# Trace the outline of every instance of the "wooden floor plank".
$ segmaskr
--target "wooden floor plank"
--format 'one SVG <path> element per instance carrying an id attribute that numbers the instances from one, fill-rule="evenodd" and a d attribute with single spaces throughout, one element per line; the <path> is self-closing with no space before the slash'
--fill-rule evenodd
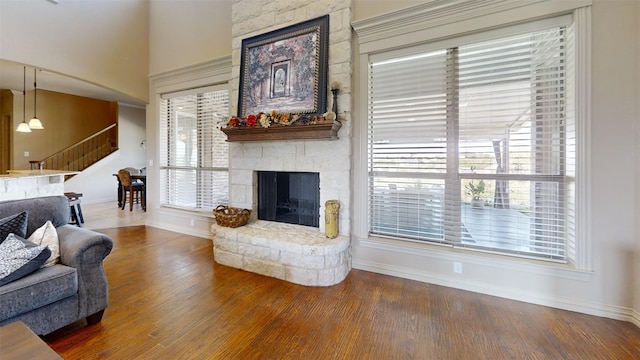
<path id="1" fill-rule="evenodd" d="M 104 263 L 110 289 L 110 303 L 100 324 L 87 326 L 81 321 L 43 338 L 64 359 L 431 359 L 640 359 L 640 329 L 629 323 L 560 310 L 357 270 L 353 270 L 342 283 L 326 288 L 306 287 L 216 264 L 213 260 L 211 241 L 144 226 L 132 226 L 99 230 L 115 238 L 114 250 Z"/>

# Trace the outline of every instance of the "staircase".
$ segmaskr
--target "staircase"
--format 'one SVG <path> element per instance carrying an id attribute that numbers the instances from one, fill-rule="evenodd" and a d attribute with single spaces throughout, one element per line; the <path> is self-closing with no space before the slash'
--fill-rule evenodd
<path id="1" fill-rule="evenodd" d="M 44 169 L 74 171 L 80 172 L 112 153 L 118 149 L 117 140 L 117 122 L 93 135 L 52 155 L 42 160 L 30 161 L 31 169 Z"/>

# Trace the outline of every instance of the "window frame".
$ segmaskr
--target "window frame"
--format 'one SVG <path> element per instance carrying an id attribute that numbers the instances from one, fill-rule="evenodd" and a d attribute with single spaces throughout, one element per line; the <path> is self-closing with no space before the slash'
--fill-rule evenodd
<path id="1" fill-rule="evenodd" d="M 219 85 L 225 86 L 229 91 L 230 101 L 235 89 L 231 86 L 232 72 L 232 59 L 230 55 L 174 70 L 156 73 L 149 76 L 152 96 L 147 115 L 147 123 L 151 122 L 155 126 L 147 126 L 148 148 L 152 150 L 148 153 L 147 184 L 147 191 L 151 194 L 159 195 L 162 190 L 160 186 L 160 159 L 162 155 L 160 151 L 160 134 L 159 130 L 161 95 L 170 93 L 187 91 L 191 89 Z M 172 207 L 159 204 L 160 196 L 148 196 L 147 204 L 148 211 L 159 216 L 171 216 L 172 220 L 176 216 L 181 217 L 180 213 L 193 213 L 199 216 L 213 217 L 213 213 Z"/>
<path id="2" fill-rule="evenodd" d="M 590 201 L 590 109 L 588 105 L 590 97 L 590 77 L 591 1 L 585 0 L 570 4 L 546 2 L 539 4 L 513 2 L 499 9 L 488 1 L 472 1 L 464 2 L 468 7 L 448 5 L 435 9 L 428 4 L 396 12 L 385 17 L 355 22 L 353 26 L 358 36 L 359 60 L 356 64 L 359 75 L 360 102 L 364 106 L 354 109 L 354 115 L 362 120 L 355 123 L 354 150 L 354 217 L 353 236 L 363 244 L 397 244 L 398 242 L 387 238 L 368 234 L 368 208 L 367 129 L 367 71 L 370 56 L 391 50 L 402 52 L 404 48 L 421 44 L 438 44 L 451 38 L 504 27 L 542 18 L 549 18 L 561 15 L 572 15 L 574 20 L 576 49 L 575 87 L 576 107 L 575 111 L 577 133 L 576 186 L 575 250 L 575 263 L 569 265 L 578 269 L 587 270 L 591 269 Z"/>
<path id="3" fill-rule="evenodd" d="M 368 123 L 369 135 L 386 141 L 380 143 L 369 137 L 369 200 L 370 234 L 395 237 L 402 240 L 439 243 L 472 249 L 560 262 L 572 260 L 565 250 L 570 237 L 557 238 L 554 233 L 558 228 L 564 234 L 570 230 L 565 223 L 567 212 L 565 161 L 567 150 L 565 145 L 566 126 L 562 125 L 567 118 L 564 99 L 568 99 L 565 80 L 570 82 L 567 61 L 569 49 L 563 45 L 567 39 L 574 40 L 566 28 L 571 22 L 570 17 L 565 16 L 527 24 L 523 32 L 521 26 L 502 28 L 498 37 L 492 31 L 474 34 L 481 38 L 473 42 L 461 37 L 450 47 L 425 51 L 423 46 L 415 46 L 399 57 L 393 51 L 370 56 L 369 77 L 376 85 L 378 80 L 385 84 L 380 87 L 369 84 Z M 486 75 L 491 66 L 472 56 L 469 64 L 467 54 L 481 46 L 495 54 L 497 48 L 506 43 L 546 48 L 547 37 L 553 33 L 553 62 L 543 59 L 547 71 L 559 67 L 559 72 L 553 71 L 550 80 L 544 80 L 546 94 L 546 81 L 551 81 L 550 94 L 562 97 L 551 107 L 535 106 L 545 120 L 529 118 L 530 126 L 536 123 L 536 140 L 541 134 L 545 139 L 560 138 L 559 145 L 549 152 L 544 145 L 537 147 L 533 131 L 528 134 L 531 159 L 543 159 L 542 168 L 548 168 L 547 159 L 560 165 L 552 173 L 533 171 L 526 173 L 468 173 L 461 168 L 462 159 L 468 155 L 478 155 L 479 148 L 470 153 L 463 148 L 477 140 L 463 138 L 470 134 L 468 125 L 487 131 L 502 124 L 501 117 L 476 125 L 465 120 L 464 109 L 477 110 L 481 108 L 460 108 L 460 104 L 473 96 L 465 96 L 463 91 L 481 88 L 486 97 L 487 88 L 503 82 L 505 74 Z M 507 188 L 516 182 L 530 183 L 530 193 L 535 186 L 537 196 L 556 195 L 554 202 L 559 210 L 554 214 L 545 209 L 541 213 L 545 229 L 540 227 L 539 220 L 531 223 L 531 229 L 519 236 L 497 239 L 484 231 L 525 231 L 512 225 L 514 220 L 523 221 L 516 208 L 506 204 L 510 220 L 500 221 L 506 215 L 505 210 L 485 210 L 482 215 L 462 206 L 463 183 L 470 180 L 503 182 Z M 522 74 L 508 83 L 527 81 L 526 87 L 518 86 L 515 93 L 510 88 L 512 106 L 531 106 L 534 94 L 538 103 L 541 80 L 525 71 L 532 68 L 519 68 Z M 400 111 L 398 104 L 410 101 L 399 94 L 416 97 L 415 109 L 409 108 L 408 115 L 424 119 L 419 122 L 407 122 L 393 110 Z M 407 92 L 391 91 L 411 72 L 414 79 L 426 76 L 435 84 L 420 86 L 415 81 L 407 83 Z M 434 128 L 423 135 L 444 138 L 440 142 L 427 144 L 422 136 L 407 142 L 416 123 L 420 134 L 423 127 Z M 426 148 L 439 149 L 413 160 L 436 167 L 415 169 L 407 155 L 423 152 Z M 520 58 L 530 52 L 528 47 L 515 53 L 521 66 L 535 67 L 540 59 Z M 483 82 L 465 80 L 469 65 L 483 71 Z M 497 222 L 488 228 L 478 223 L 480 217 L 488 216 Z M 532 34 L 546 34 L 543 41 L 530 42 Z M 446 166 L 438 166 L 439 162 L 432 163 L 431 155 L 446 162 Z M 553 120 L 556 126 L 541 126 L 539 121 Z M 389 181 L 394 190 L 399 180 L 398 191 L 381 187 Z M 504 90 L 492 89 L 492 100 L 497 90 L 503 100 Z M 521 103 L 522 90 L 529 98 L 526 103 Z M 400 163 L 388 164 L 390 158 L 400 159 Z M 479 234 L 473 233 L 474 241 L 470 242 L 472 229 L 480 230 Z M 408 179 L 403 191 L 400 178 Z M 540 207 L 532 199 L 527 206 Z M 402 138 L 398 138 L 395 128 L 401 130 Z M 565 114 L 560 122 L 556 114 Z M 532 235 L 542 230 L 546 235 Z M 443 180 L 445 184 L 429 186 Z M 420 190 L 409 190 L 418 185 Z M 403 203 L 410 207 L 402 210 Z M 399 76 L 390 76 L 389 71 Z M 426 109 L 419 114 L 417 109 Z M 446 115 L 437 115 L 446 110 Z M 463 226 L 469 233 L 460 230 Z"/>
<path id="4" fill-rule="evenodd" d="M 206 152 L 204 146 L 213 146 L 216 141 L 212 138 L 203 143 L 200 139 L 216 131 L 219 127 L 219 123 L 227 118 L 226 113 L 222 114 L 219 121 L 215 124 L 214 119 L 206 120 L 207 115 L 215 117 L 215 109 L 202 109 L 204 102 L 203 98 L 205 94 L 217 92 L 226 92 L 227 112 L 229 107 L 230 91 L 228 84 L 213 85 L 164 94 L 160 96 L 160 146 L 160 179 L 161 187 L 160 206 L 192 211 L 210 212 L 215 205 L 206 203 L 202 199 L 211 195 L 211 189 L 204 189 L 209 182 L 204 180 L 205 174 L 209 174 L 208 179 L 213 183 L 216 174 L 226 172 L 227 192 L 217 197 L 221 199 L 215 203 L 227 203 L 229 194 L 228 181 L 229 169 L 228 144 L 224 141 L 226 166 L 206 166 L 203 156 Z M 180 115 L 191 119 L 196 125 L 189 129 L 195 132 L 194 136 L 196 145 L 194 150 L 196 154 L 195 165 L 180 164 L 173 161 L 177 156 L 177 141 L 174 135 L 178 134 L 173 128 L 180 128 Z M 186 174 L 193 172 L 195 185 L 188 190 L 193 191 L 192 206 L 180 205 L 178 199 L 184 204 L 186 199 L 176 197 L 177 185 L 171 185 L 171 172 L 175 173 L 182 172 Z M 183 98 L 191 95 L 196 102 L 193 109 L 196 113 L 178 110 L 171 110 L 171 104 L 166 104 L 166 111 L 171 111 L 171 114 L 163 114 L 164 103 L 176 98 Z M 166 136 L 162 136 L 162 129 L 165 125 L 167 129 Z M 161 150 L 166 147 L 167 154 L 163 154 Z M 221 140 L 225 135 L 220 135 Z M 170 199 L 164 202 L 163 199 Z"/>

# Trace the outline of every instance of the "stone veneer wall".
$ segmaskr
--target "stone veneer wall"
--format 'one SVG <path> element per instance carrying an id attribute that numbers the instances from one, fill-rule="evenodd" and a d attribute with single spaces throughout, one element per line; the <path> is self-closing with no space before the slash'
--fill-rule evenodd
<path id="1" fill-rule="evenodd" d="M 330 15 L 328 80 L 328 86 L 334 82 L 339 83 L 338 109 L 339 117 L 345 120 L 339 134 L 339 140 L 298 140 L 255 142 L 232 142 L 229 149 L 230 205 L 238 207 L 256 209 L 256 170 L 316 172 L 320 174 L 320 231 L 324 232 L 324 205 L 327 200 L 338 200 L 340 204 L 339 229 L 340 234 L 350 235 L 350 216 L 351 124 L 350 118 L 351 110 L 351 0 L 297 0 L 239 0 L 233 2 L 232 11 L 233 22 L 232 35 L 232 76 L 230 100 L 234 116 L 237 112 L 237 107 L 242 39 L 251 37 L 324 15 Z M 327 108 L 331 110 L 332 102 L 331 93 L 327 87 Z"/>
<path id="2" fill-rule="evenodd" d="M 63 195 L 64 191 L 64 175 L 39 175 L 35 176 L 21 175 L 4 175 L 0 176 L 0 201 L 14 200 L 31 198 L 58 195 Z"/>

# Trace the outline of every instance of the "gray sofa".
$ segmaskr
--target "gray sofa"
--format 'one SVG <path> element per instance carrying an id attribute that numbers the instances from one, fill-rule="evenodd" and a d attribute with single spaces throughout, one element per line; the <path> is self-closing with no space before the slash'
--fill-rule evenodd
<path id="1" fill-rule="evenodd" d="M 0 218 L 5 217 L 28 210 L 27 238 L 47 221 L 51 220 L 57 231 L 60 248 L 60 262 L 55 265 L 42 268 L 22 278 L 0 286 L 0 326 L 17 321 L 23 321 L 35 334 L 44 335 L 84 318 L 91 324 L 101 321 L 103 313 L 108 304 L 108 285 L 103 266 L 103 260 L 112 251 L 113 241 L 110 237 L 100 233 L 68 224 L 70 216 L 70 208 L 68 200 L 65 196 L 51 196 L 38 198 L 0 202 Z"/>

